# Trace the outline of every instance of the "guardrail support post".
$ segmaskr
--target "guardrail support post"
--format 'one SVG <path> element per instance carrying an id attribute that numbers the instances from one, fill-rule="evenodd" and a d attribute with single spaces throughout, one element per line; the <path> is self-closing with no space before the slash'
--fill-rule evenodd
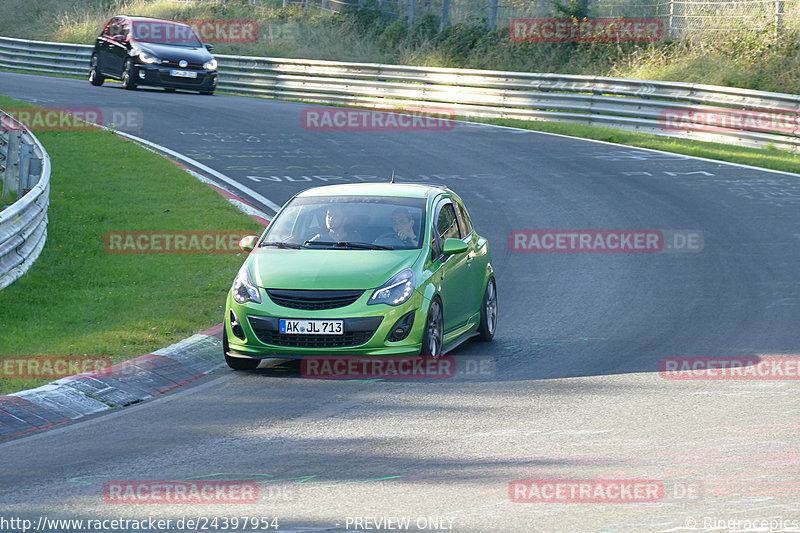
<path id="1" fill-rule="evenodd" d="M 498 7 L 498 0 L 491 0 L 490 3 L 489 29 L 493 31 L 496 27 Z"/>
<path id="2" fill-rule="evenodd" d="M 5 163 L 6 170 L 3 191 L 3 196 L 12 191 L 17 191 L 19 186 L 19 167 L 20 145 L 20 131 L 9 131 L 8 136 L 7 157 Z"/>
<path id="3" fill-rule="evenodd" d="M 669 5 L 669 9 L 668 30 L 670 38 L 675 38 L 675 9 L 674 0 L 670 0 Z"/>
<path id="4" fill-rule="evenodd" d="M 2 135 L 2 131 L 0 128 L 0 196 L 3 192 L 3 186 L 5 179 L 5 173 L 7 165 L 7 139 Z M 2 118 L 0 115 L 0 121 Z"/>
<path id="5" fill-rule="evenodd" d="M 20 149 L 19 171 L 18 184 L 17 199 L 19 199 L 31 188 L 30 181 L 30 163 L 33 156 L 33 146 L 29 144 L 21 144 Z"/>

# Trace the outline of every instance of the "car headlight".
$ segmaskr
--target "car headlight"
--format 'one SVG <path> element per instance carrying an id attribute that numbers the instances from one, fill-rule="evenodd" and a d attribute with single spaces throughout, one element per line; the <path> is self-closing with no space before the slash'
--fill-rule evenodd
<path id="1" fill-rule="evenodd" d="M 253 283 L 246 265 L 244 265 L 237 274 L 232 287 L 233 298 L 237 303 L 242 304 L 249 302 L 253 302 L 258 304 L 262 303 L 262 300 L 259 288 Z"/>
<path id="2" fill-rule="evenodd" d="M 369 305 L 384 303 L 394 306 L 400 305 L 408 300 L 412 294 L 415 287 L 415 281 L 414 272 L 410 269 L 405 269 L 396 275 L 383 285 L 375 290 L 367 303 Z"/>
<path id="3" fill-rule="evenodd" d="M 212 60 L 208 61 L 204 64 L 204 68 L 207 70 L 216 70 L 218 65 L 218 63 L 216 59 L 210 59 Z"/>
<path id="4" fill-rule="evenodd" d="M 143 51 L 139 53 L 139 58 L 142 63 L 149 64 L 160 64 L 161 60 L 157 57 L 147 52 Z"/>

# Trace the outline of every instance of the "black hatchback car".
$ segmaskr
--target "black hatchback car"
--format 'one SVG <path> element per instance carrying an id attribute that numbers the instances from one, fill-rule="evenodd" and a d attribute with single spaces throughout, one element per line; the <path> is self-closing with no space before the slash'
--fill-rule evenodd
<path id="1" fill-rule="evenodd" d="M 92 85 L 99 86 L 108 78 L 120 80 L 124 88 L 131 90 L 139 86 L 158 86 L 170 90 L 180 89 L 198 91 L 202 94 L 214 94 L 217 82 L 217 62 L 210 52 L 213 46 L 209 44 L 204 45 L 189 25 L 173 21 L 141 17 L 115 16 L 106 23 L 101 34 L 97 39 L 91 59 L 89 80 Z"/>

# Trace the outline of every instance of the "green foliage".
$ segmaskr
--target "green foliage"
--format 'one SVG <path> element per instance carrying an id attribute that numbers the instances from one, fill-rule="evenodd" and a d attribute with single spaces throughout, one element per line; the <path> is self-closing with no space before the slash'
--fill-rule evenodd
<path id="1" fill-rule="evenodd" d="M 407 46 L 420 46 L 434 39 L 437 35 L 439 31 L 440 21 L 440 17 L 432 13 L 425 13 L 415 19 L 408 33 L 408 37 L 406 40 Z"/>
<path id="2" fill-rule="evenodd" d="M 452 64 L 447 66 L 465 66 L 472 51 L 486 34 L 486 23 L 484 19 L 479 21 L 469 22 L 454 24 L 446 28 L 439 34 L 436 42 L 437 46 L 443 57 L 445 57 Z"/>
<path id="3" fill-rule="evenodd" d="M 397 49 L 403 44 L 409 32 L 406 18 L 400 18 L 388 25 L 383 33 L 380 37 L 380 43 L 382 47 L 389 49 Z"/>
<path id="4" fill-rule="evenodd" d="M 389 23 L 382 13 L 376 0 L 368 0 L 361 6 L 355 5 L 347 7 L 343 12 L 347 19 L 348 24 L 360 35 L 366 37 L 370 37 L 380 35 Z"/>
<path id="5" fill-rule="evenodd" d="M 558 0 L 553 0 L 552 4 L 554 8 L 554 13 L 557 17 L 577 19 L 579 20 L 588 16 L 587 0 L 570 0 L 565 4 Z"/>

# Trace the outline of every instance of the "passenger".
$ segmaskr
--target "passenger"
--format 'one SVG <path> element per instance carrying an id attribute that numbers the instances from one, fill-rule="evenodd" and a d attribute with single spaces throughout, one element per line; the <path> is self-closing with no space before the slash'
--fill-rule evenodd
<path id="1" fill-rule="evenodd" d="M 416 248 L 419 244 L 419 239 L 414 229 L 414 220 L 407 210 L 399 207 L 392 212 L 392 227 L 394 232 L 381 235 L 374 243 L 377 244 L 387 246 Z"/>

